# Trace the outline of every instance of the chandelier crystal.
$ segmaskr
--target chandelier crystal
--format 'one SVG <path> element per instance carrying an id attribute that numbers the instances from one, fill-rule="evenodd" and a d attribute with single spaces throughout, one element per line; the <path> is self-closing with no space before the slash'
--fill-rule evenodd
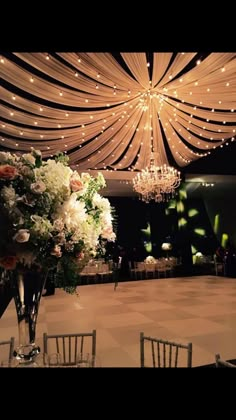
<path id="1" fill-rule="evenodd" d="M 133 187 L 135 191 L 139 193 L 141 200 L 147 203 L 153 200 L 158 203 L 167 201 L 172 198 L 175 194 L 175 190 L 179 186 L 181 181 L 180 174 L 176 169 L 165 164 L 160 166 L 156 165 L 156 154 L 152 152 L 150 160 L 150 164 L 133 178 Z"/>

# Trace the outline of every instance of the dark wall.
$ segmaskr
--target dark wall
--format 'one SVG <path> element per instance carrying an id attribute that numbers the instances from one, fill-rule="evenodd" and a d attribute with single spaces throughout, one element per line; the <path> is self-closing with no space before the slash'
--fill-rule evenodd
<path id="1" fill-rule="evenodd" d="M 134 248 L 138 248 L 142 254 L 145 253 L 144 248 L 143 241 L 143 237 L 141 229 L 145 229 L 147 228 L 149 216 L 148 215 L 146 204 L 135 198 L 128 197 L 108 197 L 111 204 L 115 209 L 115 217 L 117 225 L 117 243 L 128 250 Z"/>
<path id="2" fill-rule="evenodd" d="M 209 218 L 211 222 L 212 227 L 214 227 L 215 218 L 218 213 L 219 216 L 219 224 L 217 229 L 215 233 L 220 243 L 222 239 L 222 234 L 226 233 L 231 241 L 232 241 L 236 247 L 236 195 L 234 194 L 231 198 L 227 197 L 211 198 L 205 198 L 205 203 Z"/>
<path id="3" fill-rule="evenodd" d="M 183 228 L 178 227 L 178 221 L 179 217 L 176 207 L 172 208 L 168 208 L 168 203 L 159 203 L 151 202 L 147 204 L 136 198 L 126 197 L 109 197 L 110 204 L 115 208 L 117 224 L 117 243 L 129 251 L 135 247 L 142 256 L 148 255 L 144 247 L 145 239 L 141 229 L 146 229 L 149 222 L 151 229 L 152 255 L 156 257 L 165 256 L 164 252 L 161 248 L 162 243 L 167 241 L 171 242 L 173 246 L 172 255 L 180 256 L 191 265 L 191 245 L 195 245 L 196 249 L 206 255 L 213 254 L 217 246 L 217 239 L 214 233 L 202 199 L 187 199 L 185 205 L 186 210 L 185 215 L 188 224 Z M 195 209 L 199 212 L 193 217 L 188 217 L 188 213 L 190 209 Z M 204 229 L 204 235 L 200 235 L 195 232 L 196 228 Z"/>

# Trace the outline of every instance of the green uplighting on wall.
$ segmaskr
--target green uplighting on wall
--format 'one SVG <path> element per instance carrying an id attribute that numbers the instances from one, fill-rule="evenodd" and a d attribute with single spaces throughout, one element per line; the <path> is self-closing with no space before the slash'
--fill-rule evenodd
<path id="1" fill-rule="evenodd" d="M 151 230 L 150 223 L 148 223 L 148 225 L 146 229 L 141 229 L 141 230 L 147 238 L 150 238 L 151 234 Z"/>
<path id="2" fill-rule="evenodd" d="M 222 236 L 221 241 L 221 245 L 224 249 L 226 247 L 229 237 L 227 233 L 223 233 Z"/>
<path id="3" fill-rule="evenodd" d="M 144 247 L 147 252 L 147 253 L 151 253 L 152 251 L 152 243 L 150 242 L 146 242 L 145 244 L 144 242 Z"/>
<path id="4" fill-rule="evenodd" d="M 204 236 L 206 232 L 205 229 L 199 228 L 195 228 L 194 231 L 195 233 L 201 236 Z"/>
<path id="5" fill-rule="evenodd" d="M 193 217 L 199 213 L 200 212 L 196 209 L 189 209 L 188 214 L 189 217 Z"/>
<path id="6" fill-rule="evenodd" d="M 218 214 L 216 214 L 214 220 L 214 225 L 213 229 L 215 234 L 217 234 L 219 231 L 219 227 L 220 215 Z"/>
<path id="7" fill-rule="evenodd" d="M 165 210 L 165 214 L 167 217 L 170 213 L 170 212 L 169 208 L 166 208 Z"/>
<path id="8" fill-rule="evenodd" d="M 197 251 L 197 250 L 194 245 L 191 245 L 191 249 L 192 255 L 196 253 Z"/>
<path id="9" fill-rule="evenodd" d="M 168 203 L 168 209 L 173 208 L 171 209 L 176 208 L 176 199 L 171 199 Z"/>
<path id="10" fill-rule="evenodd" d="M 182 200 L 187 199 L 187 194 L 186 190 L 182 189 L 179 189 L 178 191 L 179 195 L 179 198 Z"/>
<path id="11" fill-rule="evenodd" d="M 177 204 L 177 212 L 179 213 L 183 213 L 185 209 L 184 203 L 182 201 L 178 201 Z"/>
<path id="12" fill-rule="evenodd" d="M 184 218 L 180 218 L 178 221 L 178 227 L 182 227 L 186 225 L 187 224 L 187 220 Z"/>

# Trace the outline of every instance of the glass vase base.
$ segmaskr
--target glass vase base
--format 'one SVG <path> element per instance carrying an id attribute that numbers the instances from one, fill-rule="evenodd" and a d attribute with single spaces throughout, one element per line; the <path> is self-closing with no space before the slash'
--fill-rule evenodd
<path id="1" fill-rule="evenodd" d="M 27 345 L 23 346 L 24 345 L 20 346 L 14 351 L 13 355 L 18 364 L 29 364 L 35 361 L 36 357 L 39 355 L 40 351 L 40 347 L 33 345 Z"/>

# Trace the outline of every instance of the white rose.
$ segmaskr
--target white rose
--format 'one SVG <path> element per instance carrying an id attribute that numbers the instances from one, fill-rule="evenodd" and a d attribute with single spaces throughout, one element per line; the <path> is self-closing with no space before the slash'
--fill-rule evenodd
<path id="1" fill-rule="evenodd" d="M 34 183 L 32 183 L 30 187 L 32 192 L 37 194 L 41 194 L 42 193 L 46 190 L 46 186 L 44 182 L 42 181 L 38 181 Z"/>
<path id="2" fill-rule="evenodd" d="M 30 153 L 26 153 L 28 154 L 23 154 L 22 157 L 24 160 L 32 165 L 35 165 L 35 160 L 34 156 Z"/>
<path id="3" fill-rule="evenodd" d="M 22 229 L 18 230 L 18 231 L 13 238 L 16 242 L 21 243 L 28 242 L 30 237 L 30 235 L 29 230 L 25 229 Z"/>
<path id="4" fill-rule="evenodd" d="M 40 150 L 33 149 L 32 152 L 32 154 L 36 157 L 42 157 L 42 154 Z"/>

